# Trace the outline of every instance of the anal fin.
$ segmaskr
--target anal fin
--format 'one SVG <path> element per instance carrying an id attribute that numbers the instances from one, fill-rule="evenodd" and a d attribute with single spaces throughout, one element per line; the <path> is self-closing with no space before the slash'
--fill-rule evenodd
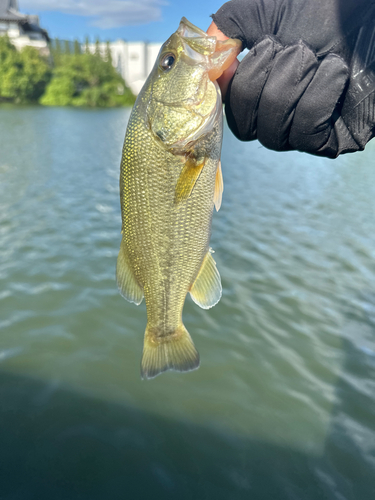
<path id="1" fill-rule="evenodd" d="M 138 305 L 142 302 L 144 295 L 143 291 L 136 278 L 134 275 L 134 273 L 129 264 L 127 256 L 127 252 L 124 244 L 124 240 L 122 240 L 118 257 L 117 261 L 116 272 L 117 283 L 119 290 L 121 294 L 125 299 Z"/>
<path id="2" fill-rule="evenodd" d="M 204 259 L 200 270 L 190 290 L 190 294 L 194 302 L 202 308 L 207 310 L 217 304 L 221 297 L 222 293 L 221 279 L 214 260 L 211 253 L 211 248 L 207 253 Z"/>

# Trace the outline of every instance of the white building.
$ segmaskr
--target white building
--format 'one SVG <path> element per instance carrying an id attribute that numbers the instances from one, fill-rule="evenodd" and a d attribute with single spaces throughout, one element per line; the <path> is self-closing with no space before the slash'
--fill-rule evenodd
<path id="1" fill-rule="evenodd" d="M 0 0 L 0 35 L 6 35 L 6 33 L 15 47 L 20 49 L 26 46 L 31 46 L 36 48 L 44 55 L 49 55 L 49 38 L 46 30 L 42 29 L 39 24 L 39 20 L 38 16 L 32 15 L 26 15 L 19 12 L 17 0 Z"/>
<path id="2" fill-rule="evenodd" d="M 157 56 L 162 44 L 160 43 L 134 42 L 128 42 L 121 40 L 109 44 L 110 48 L 113 65 L 122 76 L 135 95 L 139 93 L 146 79 L 153 67 Z M 100 53 L 104 56 L 107 49 L 107 43 L 99 43 Z M 93 54 L 95 51 L 95 44 L 90 44 L 89 49 Z"/>

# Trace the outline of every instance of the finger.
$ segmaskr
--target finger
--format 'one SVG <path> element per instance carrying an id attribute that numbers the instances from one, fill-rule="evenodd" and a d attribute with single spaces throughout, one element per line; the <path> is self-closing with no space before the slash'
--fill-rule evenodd
<path id="1" fill-rule="evenodd" d="M 268 77 L 272 62 L 275 56 L 282 47 L 275 39 L 267 36 L 260 42 L 253 47 L 240 63 L 234 76 L 228 87 L 225 103 L 226 105 L 226 115 L 229 127 L 237 138 L 244 141 L 252 140 L 256 138 L 259 100 Z"/>
<path id="2" fill-rule="evenodd" d="M 224 101 L 228 86 L 239 64 L 239 62 L 236 58 L 233 62 L 223 73 L 217 80 L 218 83 L 221 90 L 222 96 L 222 100 Z M 211 36 L 215 36 L 217 40 L 224 41 L 229 38 L 225 35 L 219 30 L 214 22 L 212 22 L 207 30 L 207 34 Z"/>
<path id="3" fill-rule="evenodd" d="M 229 84 L 233 77 L 238 67 L 239 63 L 238 59 L 236 58 L 230 66 L 223 73 L 217 80 L 218 83 L 221 90 L 223 103 L 224 102 Z"/>
<path id="4" fill-rule="evenodd" d="M 212 22 L 206 32 L 209 36 L 215 36 L 217 40 L 226 40 L 230 37 L 225 36 L 223 32 L 219 30 L 214 22 Z"/>
<path id="5" fill-rule="evenodd" d="M 323 147 L 327 142 L 330 136 L 333 125 L 332 115 L 347 83 L 349 73 L 347 64 L 338 56 L 329 53 L 321 63 L 312 80 L 297 104 L 293 121 L 290 131 L 289 142 L 292 148 L 308 152 L 315 153 Z"/>
<path id="6" fill-rule="evenodd" d="M 318 68 L 318 62 L 314 53 L 302 41 L 295 45 L 287 47 L 277 54 L 260 99 L 259 105 L 258 128 L 258 139 L 265 147 L 279 151 L 291 149 L 289 142 L 289 134 L 297 105 Z"/>

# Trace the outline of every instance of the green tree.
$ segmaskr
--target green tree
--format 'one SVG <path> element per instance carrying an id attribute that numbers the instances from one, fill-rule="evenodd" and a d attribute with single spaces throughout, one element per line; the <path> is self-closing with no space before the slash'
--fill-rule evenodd
<path id="1" fill-rule="evenodd" d="M 78 55 L 66 55 L 62 56 L 61 64 L 55 68 L 53 77 L 47 88 L 45 93 L 40 101 L 43 105 L 63 106 L 67 105 L 78 106 L 101 107 L 110 107 L 126 105 L 132 105 L 135 99 L 132 93 L 125 83 L 121 76 L 115 70 L 110 62 L 103 60 L 95 55 L 85 53 Z"/>
<path id="2" fill-rule="evenodd" d="M 112 65 L 112 57 L 110 45 L 110 41 L 107 41 L 106 44 L 106 52 L 105 59 L 106 61 L 111 63 Z"/>
<path id="3" fill-rule="evenodd" d="M 66 39 L 64 46 L 64 52 L 65 54 L 69 54 L 71 53 L 70 42 L 67 40 Z"/>
<path id="4" fill-rule="evenodd" d="M 47 85 L 51 77 L 51 73 L 50 68 L 47 62 L 34 47 L 24 47 L 20 53 L 16 50 L 7 37 L 0 37 L 0 100 L 18 103 L 36 102 L 44 92 Z"/>
<path id="5" fill-rule="evenodd" d="M 75 38 L 74 45 L 74 54 L 76 55 L 81 54 L 81 46 L 78 40 L 76 39 Z"/>
<path id="6" fill-rule="evenodd" d="M 51 53 L 53 61 L 55 65 L 59 63 L 60 57 L 62 53 L 62 49 L 60 40 L 57 38 L 55 38 L 51 45 Z"/>
<path id="7" fill-rule="evenodd" d="M 86 36 L 85 41 L 85 53 L 88 54 L 90 53 L 89 45 L 90 41 L 89 43 L 89 38 L 90 37 Z"/>
<path id="8" fill-rule="evenodd" d="M 59 39 L 59 38 L 56 37 L 55 40 L 55 52 L 60 55 L 62 52 L 61 43 Z"/>
<path id="9" fill-rule="evenodd" d="M 100 58 L 101 58 L 100 44 L 100 40 L 99 37 L 97 37 L 95 43 L 95 55 Z"/>

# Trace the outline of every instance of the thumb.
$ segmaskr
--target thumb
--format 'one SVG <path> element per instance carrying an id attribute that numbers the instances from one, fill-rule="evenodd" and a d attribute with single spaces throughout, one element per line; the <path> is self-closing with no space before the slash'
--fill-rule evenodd
<path id="1" fill-rule="evenodd" d="M 223 73 L 217 80 L 219 86 L 221 91 L 222 96 L 222 100 L 224 101 L 229 84 L 232 79 L 235 72 L 239 64 L 237 57 L 233 62 Z M 217 40 L 226 40 L 229 38 L 225 35 L 219 30 L 213 21 L 207 30 L 207 34 L 211 36 L 215 36 Z"/>

